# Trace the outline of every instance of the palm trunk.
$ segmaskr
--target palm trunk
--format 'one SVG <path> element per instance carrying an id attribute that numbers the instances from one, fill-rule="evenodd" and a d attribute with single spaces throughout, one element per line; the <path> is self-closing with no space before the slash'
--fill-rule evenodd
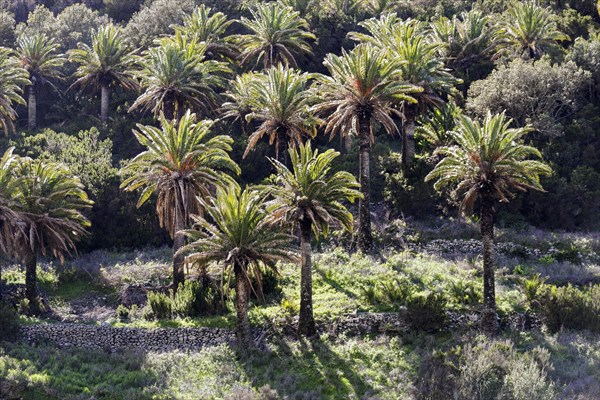
<path id="1" fill-rule="evenodd" d="M 108 84 L 102 84 L 101 89 L 101 113 L 100 117 L 103 124 L 105 124 L 108 122 L 109 106 L 110 89 Z"/>
<path id="2" fill-rule="evenodd" d="M 359 201 L 359 227 L 357 235 L 357 244 L 359 249 L 365 253 L 371 252 L 372 244 L 371 222 L 370 213 L 370 155 L 371 151 L 370 130 L 370 118 L 361 118 L 360 123 L 359 142 L 359 182 L 361 186 L 360 190 L 363 196 Z"/>
<path id="3" fill-rule="evenodd" d="M 287 166 L 288 166 L 288 146 L 287 139 L 286 135 L 281 133 L 277 133 L 278 137 L 276 143 L 276 160 Z"/>
<path id="4" fill-rule="evenodd" d="M 26 272 L 25 281 L 25 296 L 29 303 L 29 309 L 31 313 L 35 315 L 39 313 L 38 301 L 37 284 L 37 257 L 35 251 L 30 251 L 26 258 L 25 263 Z"/>
<path id="5" fill-rule="evenodd" d="M 175 102 L 172 95 L 166 95 L 163 107 L 163 112 L 164 116 L 167 120 L 172 121 L 175 117 Z"/>
<path id="6" fill-rule="evenodd" d="M 247 349 L 252 346 L 250 334 L 248 315 L 249 289 L 247 280 L 242 265 L 236 263 L 234 266 L 234 272 L 236 284 L 236 300 L 237 328 L 236 332 L 239 349 Z"/>
<path id="7" fill-rule="evenodd" d="M 185 257 L 181 254 L 177 254 L 178 250 L 184 246 L 185 242 L 185 235 L 178 233 L 184 229 L 185 229 L 184 216 L 180 214 L 184 211 L 176 211 L 174 228 L 173 261 L 173 295 L 177 292 L 179 286 L 183 284 L 185 280 L 184 265 Z"/>
<path id="8" fill-rule="evenodd" d="M 299 334 L 309 337 L 316 334 L 316 330 L 313 312 L 312 289 L 311 253 L 311 238 L 312 222 L 307 218 L 300 223 L 301 235 L 301 286 L 300 309 L 298 331 Z"/>
<path id="9" fill-rule="evenodd" d="M 481 230 L 483 245 L 483 256 L 484 304 L 484 310 L 481 322 L 483 331 L 489 334 L 495 334 L 498 328 L 495 297 L 495 277 L 493 255 L 494 236 L 493 215 L 493 201 L 488 198 L 483 198 L 481 204 L 480 226 Z"/>
<path id="10" fill-rule="evenodd" d="M 402 139 L 402 167 L 405 172 L 412 164 L 414 159 L 415 153 L 415 115 L 414 111 L 411 106 L 407 106 L 405 114 L 405 120 L 402 125 L 403 130 Z"/>
<path id="11" fill-rule="evenodd" d="M 35 130 L 37 122 L 37 107 L 36 90 L 34 85 L 28 86 L 28 128 L 29 132 L 33 132 Z"/>

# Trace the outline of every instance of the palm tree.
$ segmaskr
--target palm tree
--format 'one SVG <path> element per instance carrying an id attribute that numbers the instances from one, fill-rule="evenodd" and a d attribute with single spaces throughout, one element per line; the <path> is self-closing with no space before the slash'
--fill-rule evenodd
<path id="1" fill-rule="evenodd" d="M 240 57 L 243 64 L 254 60 L 257 64 L 262 61 L 265 70 L 280 63 L 290 66 L 297 67 L 296 56 L 303 54 L 312 54 L 311 45 L 306 41 L 317 39 L 309 30 L 308 22 L 301 18 L 299 13 L 292 8 L 276 2 L 258 4 L 255 8 L 251 9 L 252 19 L 242 17 L 240 23 L 252 33 L 237 36 L 237 41 L 242 50 Z"/>
<path id="2" fill-rule="evenodd" d="M 21 96 L 23 87 L 30 84 L 27 71 L 19 65 L 18 60 L 13 55 L 13 51 L 7 48 L 0 47 L 0 128 L 4 131 L 6 135 L 14 131 L 14 121 L 17 117 L 17 113 L 13 107 L 13 103 L 21 104 L 25 104 L 25 100 Z"/>
<path id="3" fill-rule="evenodd" d="M 239 52 L 238 51 L 226 35 L 227 30 L 234 21 L 229 19 L 226 15 L 221 12 L 216 12 L 212 13 L 212 8 L 206 6 L 202 4 L 190 15 L 184 17 L 184 23 L 182 27 L 177 27 L 175 31 L 179 30 L 181 34 L 192 40 L 206 45 L 206 55 L 212 59 L 228 58 L 232 60 L 236 58 Z"/>
<path id="4" fill-rule="evenodd" d="M 88 219 L 82 214 L 82 210 L 89 208 L 94 203 L 89 200 L 78 177 L 74 176 L 65 165 L 26 158 L 21 158 L 16 168 L 17 189 L 20 193 L 18 199 L 17 210 L 23 214 L 26 225 L 24 229 L 25 233 L 17 236 L 15 240 L 18 244 L 15 252 L 20 255 L 25 263 L 26 271 L 26 297 L 29 301 L 30 308 L 33 313 L 39 312 L 37 297 L 37 258 L 39 254 L 52 256 L 63 262 L 65 255 L 76 252 L 76 243 L 87 233 L 85 229 L 91 225 Z"/>
<path id="5" fill-rule="evenodd" d="M 398 61 L 389 58 L 385 52 L 368 45 L 360 45 L 350 52 L 343 50 L 341 56 L 328 54 L 324 63 L 332 76 L 320 76 L 315 91 L 320 100 L 312 109 L 319 114 L 326 114 L 325 125 L 325 132 L 333 136 L 338 133 L 345 136 L 355 132 L 359 141 L 359 173 L 362 197 L 359 203 L 359 227 L 357 235 L 358 248 L 368 253 L 372 246 L 372 238 L 370 222 L 370 162 L 371 144 L 374 140 L 372 129 L 372 121 L 377 121 L 390 135 L 397 131 L 393 115 L 402 116 L 397 106 L 402 101 L 417 102 L 410 94 L 418 92 L 423 89 L 402 82 Z"/>
<path id="6" fill-rule="evenodd" d="M 28 130 L 31 131 L 35 130 L 37 123 L 37 92 L 41 86 L 51 83 L 51 79 L 60 79 L 62 75 L 60 69 L 66 60 L 63 55 L 58 52 L 60 45 L 50 38 L 44 35 L 34 35 L 32 36 L 21 36 L 17 42 L 17 53 L 21 64 L 29 73 L 31 84 L 28 88 Z"/>
<path id="7" fill-rule="evenodd" d="M 497 330 L 497 319 L 495 297 L 495 284 L 493 258 L 494 226 L 494 203 L 498 201 L 505 202 L 510 200 L 516 191 L 525 191 L 529 189 L 543 190 L 539 179 L 541 175 L 547 175 L 551 173 L 550 167 L 540 161 L 528 159 L 532 156 L 541 157 L 541 153 L 536 148 L 522 144 L 520 139 L 532 129 L 528 128 L 509 128 L 512 122 L 502 114 L 493 115 L 489 112 L 482 124 L 463 115 L 457 122 L 456 131 L 448 132 L 457 145 L 440 147 L 437 152 L 444 157 L 427 176 L 426 181 L 435 180 L 434 188 L 438 189 L 454 184 L 454 195 L 461 198 L 460 208 L 461 212 L 472 212 L 477 201 L 479 203 L 478 210 L 483 246 L 484 314 L 482 320 L 482 327 L 486 332 L 493 333 Z"/>
<path id="8" fill-rule="evenodd" d="M 359 24 L 369 31 L 370 36 L 364 34 L 350 33 L 350 37 L 359 41 L 376 45 L 387 51 L 390 58 L 403 61 L 399 67 L 401 71 L 401 76 L 404 81 L 422 88 L 421 92 L 415 94 L 416 103 L 408 102 L 403 102 L 402 163 L 404 169 L 411 164 L 415 154 L 415 122 L 418 116 L 430 108 L 441 106 L 444 102 L 444 98 L 460 80 L 453 77 L 445 67 L 443 60 L 439 55 L 441 45 L 427 39 L 425 27 L 422 22 L 414 20 L 401 21 L 394 15 L 385 15 L 378 19 L 370 19 Z"/>
<path id="9" fill-rule="evenodd" d="M 557 41 L 569 40 L 569 36 L 559 31 L 551 9 L 548 7 L 544 8 L 539 6 L 533 1 L 528 1 L 524 2 L 515 2 L 512 7 L 508 10 L 503 26 L 502 32 L 506 39 L 506 43 L 517 51 L 522 55 L 532 59 L 538 59 L 549 48 L 555 45 Z"/>
<path id="10" fill-rule="evenodd" d="M 279 161 L 272 161 L 277 171 L 277 184 L 269 186 L 268 191 L 274 198 L 268 208 L 272 220 L 284 223 L 291 223 L 294 229 L 299 227 L 301 242 L 301 296 L 298 332 L 303 335 L 311 336 L 316 333 L 313 311 L 311 257 L 311 236 L 313 232 L 316 237 L 327 234 L 331 225 L 339 224 L 349 231 L 353 229 L 353 216 L 341 202 L 346 200 L 352 202 L 361 196 L 358 183 L 353 175 L 347 172 L 331 173 L 332 161 L 340 155 L 331 149 L 321 153 L 312 150 L 310 142 L 300 144 L 297 151 L 294 147 L 289 149 L 292 171 Z"/>
<path id="11" fill-rule="evenodd" d="M 122 169 L 121 174 L 127 177 L 120 186 L 128 191 L 143 189 L 138 202 L 138 207 L 144 204 L 154 192 L 158 194 L 156 209 L 161 227 L 165 228 L 174 240 L 173 275 L 174 292 L 184 280 L 184 257 L 175 253 L 184 245 L 185 237 L 178 232 L 190 226 L 190 215 L 202 213 L 200 198 L 210 197 L 214 188 L 229 183 L 231 179 L 225 172 L 231 171 L 239 174 L 239 168 L 227 153 L 231 150 L 232 139 L 228 136 L 220 135 L 209 138 L 213 122 L 207 120 L 195 122 L 196 116 L 188 111 L 179 122 L 167 119 L 162 115 L 160 119 L 161 128 L 138 124 L 138 131 L 133 131 L 139 143 L 147 148 Z"/>
<path id="12" fill-rule="evenodd" d="M 250 292 L 261 293 L 261 265 L 274 268 L 277 261 L 295 261 L 297 257 L 296 249 L 292 243 L 292 237 L 270 222 L 270 215 L 265 209 L 263 195 L 249 188 L 243 190 L 233 182 L 228 188 L 219 188 L 216 197 L 200 200 L 204 211 L 204 216 L 195 216 L 194 229 L 186 230 L 185 235 L 193 241 L 183 248 L 181 253 L 188 254 L 186 261 L 203 266 L 214 261 L 221 266 L 223 274 L 233 272 L 235 279 L 236 297 L 235 301 L 237 317 L 237 336 L 239 348 L 246 349 L 253 345 L 250 337 L 248 315 L 248 305 Z M 251 283 L 251 275 L 260 284 L 255 289 Z"/>
<path id="13" fill-rule="evenodd" d="M 180 117 L 187 108 L 195 109 L 205 112 L 210 112 L 218 106 L 220 98 L 216 90 L 225 86 L 225 82 L 222 75 L 230 71 L 223 63 L 205 59 L 207 45 L 190 40 L 179 33 L 172 37 L 163 39 L 157 43 L 156 47 L 147 50 L 140 60 L 141 70 L 137 73 L 145 90 L 134 103 L 129 110 L 130 112 L 138 108 L 150 110 L 157 116 L 161 113 L 169 120 Z"/>
<path id="14" fill-rule="evenodd" d="M 250 111 L 246 116 L 247 121 L 257 120 L 261 122 L 260 126 L 250 135 L 244 157 L 251 151 L 262 137 L 267 136 L 271 145 L 275 144 L 276 158 L 283 157 L 288 144 L 301 144 L 304 137 L 313 138 L 316 133 L 316 126 L 319 120 L 313 116 L 310 110 L 314 97 L 309 90 L 309 81 L 312 75 L 284 67 L 280 63 L 277 67 L 273 67 L 261 74 L 255 74 L 249 85 L 248 92 L 248 106 Z"/>
<path id="15" fill-rule="evenodd" d="M 83 88 L 92 88 L 96 90 L 100 87 L 101 95 L 101 107 L 100 118 L 103 123 L 108 122 L 110 91 L 111 86 L 120 86 L 126 90 L 138 90 L 138 84 L 133 75 L 132 67 L 136 60 L 133 52 L 129 50 L 119 28 L 112 25 L 108 25 L 99 29 L 93 36 L 92 47 L 80 42 L 78 48 L 70 51 L 69 60 L 79 65 L 75 75 L 79 77 L 71 86 L 79 86 Z"/>
<path id="16" fill-rule="evenodd" d="M 236 76 L 235 80 L 230 81 L 228 91 L 223 95 L 230 101 L 225 101 L 221 107 L 221 114 L 222 118 L 231 119 L 234 121 L 239 121 L 242 133 L 246 134 L 246 125 L 245 123 L 247 115 L 251 112 L 250 104 L 252 100 L 250 92 L 253 83 L 256 78 L 257 72 L 249 72 Z"/>
<path id="17" fill-rule="evenodd" d="M 366 0 L 365 6 L 367 11 L 369 14 L 378 16 L 382 15 L 396 12 L 400 8 L 401 4 L 399 0 Z"/>

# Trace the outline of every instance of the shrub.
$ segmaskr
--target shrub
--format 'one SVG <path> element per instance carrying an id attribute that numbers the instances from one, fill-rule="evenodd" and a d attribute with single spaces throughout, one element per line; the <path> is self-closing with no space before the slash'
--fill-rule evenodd
<path id="1" fill-rule="evenodd" d="M 583 289 L 578 289 L 570 284 L 564 287 L 559 287 L 548 285 L 544 286 L 545 298 L 540 301 L 541 305 L 541 310 L 546 324 L 551 331 L 555 332 L 563 328 L 576 329 L 587 329 L 593 331 L 600 331 L 600 284 L 592 285 Z"/>
<path id="2" fill-rule="evenodd" d="M 0 340 L 10 340 L 15 339 L 18 334 L 19 328 L 19 321 L 17 313 L 15 309 L 12 305 L 4 301 L 0 301 Z"/>
<path id="3" fill-rule="evenodd" d="M 166 319 L 171 318 L 172 312 L 172 303 L 171 298 L 167 295 L 162 293 L 156 292 L 148 292 L 147 303 L 152 313 L 146 313 L 145 317 L 148 317 L 152 319 Z"/>
<path id="4" fill-rule="evenodd" d="M 480 303 L 482 300 L 482 291 L 480 287 L 473 281 L 461 279 L 456 281 L 451 282 L 450 294 L 455 303 L 459 305 L 472 305 Z"/>
<path id="5" fill-rule="evenodd" d="M 427 294 L 419 294 L 411 297 L 407 302 L 407 312 L 408 322 L 413 329 L 429 332 L 434 332 L 439 330 L 444 326 L 446 319 L 446 310 L 447 298 L 441 293 L 432 292 Z"/>
<path id="6" fill-rule="evenodd" d="M 121 322 L 123 322 L 129 319 L 130 315 L 129 309 L 123 305 L 121 304 L 117 307 L 116 311 L 117 317 Z"/>
<path id="7" fill-rule="evenodd" d="M 190 281 L 185 281 L 178 289 L 175 296 L 171 296 L 171 311 L 174 316 L 184 317 L 193 316 L 194 312 L 194 306 L 197 297 L 200 291 L 200 285 L 198 282 Z"/>

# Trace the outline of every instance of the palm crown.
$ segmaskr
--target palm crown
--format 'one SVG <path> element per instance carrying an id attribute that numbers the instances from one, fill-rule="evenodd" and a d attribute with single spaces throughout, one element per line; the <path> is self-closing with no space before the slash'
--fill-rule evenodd
<path id="1" fill-rule="evenodd" d="M 19 160 L 17 156 L 13 154 L 14 148 L 12 147 L 5 151 L 0 160 L 0 253 L 9 254 L 14 251 L 14 242 L 17 230 L 22 230 L 22 225 L 19 229 L 17 222 L 22 218 L 14 209 L 16 204 L 18 204 L 20 194 L 18 190 L 15 174 L 15 168 Z"/>
<path id="2" fill-rule="evenodd" d="M 536 148 L 522 144 L 519 140 L 532 129 L 527 128 L 508 128 L 513 121 L 506 118 L 504 114 L 494 115 L 489 113 L 482 124 L 463 115 L 459 120 L 456 131 L 448 132 L 457 145 L 440 147 L 437 151 L 443 158 L 427 176 L 425 180 L 434 180 L 436 190 L 456 182 L 454 193 L 462 198 L 461 210 L 470 212 L 476 200 L 484 196 L 503 201 L 509 200 L 515 192 L 530 189 L 542 190 L 539 177 L 551 173 L 551 169 L 544 162 L 529 159 L 530 156 L 542 157 Z"/>
<path id="3" fill-rule="evenodd" d="M 19 65 L 18 60 L 13 55 L 12 50 L 0 46 L 0 128 L 7 134 L 14 131 L 14 120 L 18 117 L 12 103 L 25 104 L 25 101 L 22 96 L 22 87 L 30 84 L 27 71 Z"/>
<path id="4" fill-rule="evenodd" d="M 18 47 L 17 52 L 21 64 L 29 73 L 33 85 L 46 83 L 49 78 L 57 78 L 61 77 L 60 68 L 65 62 L 65 58 L 57 52 L 60 47 L 54 40 L 43 35 L 21 36 L 16 43 Z"/>
<path id="5" fill-rule="evenodd" d="M 242 17 L 240 23 L 252 33 L 237 36 L 238 42 L 242 48 L 241 59 L 243 64 L 255 60 L 257 64 L 262 60 L 265 69 L 280 63 L 292 66 L 297 66 L 296 57 L 300 54 L 312 54 L 311 47 L 306 40 L 314 40 L 315 36 L 308 31 L 309 27 L 308 23 L 300 17 L 299 13 L 290 7 L 274 2 L 258 4 L 254 9 L 251 9 L 252 19 Z"/>

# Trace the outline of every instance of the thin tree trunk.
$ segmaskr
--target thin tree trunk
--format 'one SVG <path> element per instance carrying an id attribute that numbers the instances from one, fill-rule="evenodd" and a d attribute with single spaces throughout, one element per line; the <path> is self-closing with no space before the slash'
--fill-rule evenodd
<path id="1" fill-rule="evenodd" d="M 28 88 L 28 128 L 29 132 L 33 132 L 35 130 L 37 122 L 37 108 L 36 89 L 34 85 L 30 85 Z"/>
<path id="2" fill-rule="evenodd" d="M 405 172 L 412 164 L 414 159 L 415 153 L 415 115 L 414 111 L 411 106 L 407 106 L 405 114 L 405 120 L 402 125 L 403 130 L 402 137 L 402 167 Z"/>
<path id="3" fill-rule="evenodd" d="M 102 84 L 101 89 L 101 113 L 100 117 L 103 124 L 105 124 L 108 122 L 109 108 L 110 89 L 108 84 Z"/>
<path id="4" fill-rule="evenodd" d="M 248 283 L 243 270 L 243 266 L 236 263 L 234 266 L 234 272 L 236 284 L 236 303 L 237 325 L 236 336 L 237 334 L 238 346 L 242 349 L 247 349 L 252 346 L 250 334 L 248 315 L 249 290 Z"/>
<path id="5" fill-rule="evenodd" d="M 25 261 L 26 274 L 25 279 L 25 296 L 29 303 L 29 309 L 31 313 L 35 315 L 39 313 L 38 301 L 37 284 L 37 257 L 34 251 L 30 251 Z"/>
<path id="6" fill-rule="evenodd" d="M 177 255 L 178 250 L 184 246 L 185 242 L 185 235 L 178 233 L 184 229 L 185 229 L 184 215 L 181 215 L 183 211 L 179 212 L 176 211 L 174 228 L 173 261 L 173 295 L 177 292 L 179 286 L 183 284 L 185 280 L 184 265 L 185 257 L 181 254 Z"/>
<path id="7" fill-rule="evenodd" d="M 163 107 L 163 112 L 164 116 L 167 120 L 172 121 L 175 117 L 175 103 L 172 95 L 166 95 Z"/>
<path id="8" fill-rule="evenodd" d="M 359 219 L 358 221 L 359 227 L 357 235 L 357 244 L 359 249 L 365 253 L 371 252 L 372 244 L 371 222 L 370 213 L 370 155 L 371 151 L 370 128 L 370 118 L 361 118 L 360 123 L 359 142 L 359 182 L 361 186 L 360 190 L 363 196 L 359 201 Z"/>
<path id="9" fill-rule="evenodd" d="M 301 286 L 300 309 L 298 331 L 299 334 L 309 337 L 316 334 L 316 330 L 313 312 L 312 289 L 311 251 L 311 235 L 312 225 L 310 219 L 306 218 L 300 223 L 301 235 Z"/>
<path id="10" fill-rule="evenodd" d="M 278 137 L 276 143 L 276 159 L 284 165 L 289 166 L 289 158 L 288 149 L 287 136 L 281 133 L 277 133 Z"/>
<path id="11" fill-rule="evenodd" d="M 481 230 L 483 245 L 483 256 L 484 304 L 484 310 L 481 322 L 483 331 L 489 334 L 495 334 L 498 329 L 495 295 L 495 276 L 493 256 L 494 237 L 493 214 L 493 200 L 487 198 L 483 198 L 481 204 L 480 226 Z"/>

